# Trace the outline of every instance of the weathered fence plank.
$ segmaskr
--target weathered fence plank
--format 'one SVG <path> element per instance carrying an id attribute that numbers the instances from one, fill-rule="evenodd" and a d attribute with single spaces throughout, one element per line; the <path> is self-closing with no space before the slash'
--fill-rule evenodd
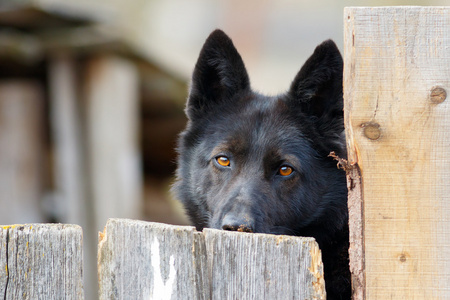
<path id="1" fill-rule="evenodd" d="M 209 282 L 199 283 L 196 277 L 205 278 L 198 271 L 206 270 L 206 259 L 197 242 L 200 236 L 193 227 L 180 227 L 140 221 L 120 219 L 110 219 L 107 223 L 105 230 L 100 236 L 98 259 L 98 264 L 100 299 L 169 299 L 172 294 L 175 299 L 198 299 L 209 299 L 201 294 L 202 290 L 208 287 Z"/>
<path id="2" fill-rule="evenodd" d="M 84 299 L 82 280 L 82 229 L 76 225 L 48 224 L 28 224 L 24 225 L 0 226 L 0 293 L 4 299 Z"/>
<path id="3" fill-rule="evenodd" d="M 314 239 L 308 238 L 229 232 L 207 229 L 202 233 L 196 232 L 193 227 L 184 227 L 121 219 L 110 219 L 100 237 L 98 260 L 100 292 L 100 299 L 325 299 L 325 289 L 320 251 Z"/>
<path id="4" fill-rule="evenodd" d="M 205 229 L 204 233 L 208 262 L 210 281 L 212 282 L 211 299 L 321 299 L 325 295 L 323 274 L 320 251 L 313 238 L 302 238 L 290 236 L 278 236 L 262 234 L 246 234 Z"/>
<path id="5" fill-rule="evenodd" d="M 353 277 L 356 290 L 355 299 L 450 299 L 450 293 L 450 136 L 450 103 L 448 96 L 450 89 L 450 7 L 380 7 L 376 8 L 347 8 L 344 13 L 345 31 L 345 49 L 344 92 L 347 141 L 350 163 L 359 166 L 361 178 L 361 185 L 356 175 L 350 186 L 361 191 L 361 198 L 350 200 L 351 245 L 350 249 Z M 353 226 L 360 218 L 362 225 Z M 362 229 L 363 238 L 357 231 Z"/>

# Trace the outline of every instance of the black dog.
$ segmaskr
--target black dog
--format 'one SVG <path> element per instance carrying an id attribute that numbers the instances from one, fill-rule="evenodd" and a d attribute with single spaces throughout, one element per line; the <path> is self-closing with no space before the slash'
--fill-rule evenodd
<path id="1" fill-rule="evenodd" d="M 324 265 L 326 287 L 328 299 L 350 299 L 351 292 L 348 259 L 348 228 L 347 191 L 345 173 L 336 167 L 336 162 L 328 156 L 332 150 L 342 157 L 346 157 L 343 120 L 342 79 L 343 65 L 342 58 L 335 44 L 330 40 L 320 44 L 298 73 L 287 93 L 273 97 L 264 96 L 251 90 L 248 76 L 243 62 L 229 37 L 220 30 L 216 30 L 206 40 L 194 70 L 186 111 L 189 121 L 185 130 L 180 136 L 178 148 L 179 152 L 177 178 L 174 190 L 198 230 L 208 227 L 230 230 L 315 237 L 321 248 Z"/>

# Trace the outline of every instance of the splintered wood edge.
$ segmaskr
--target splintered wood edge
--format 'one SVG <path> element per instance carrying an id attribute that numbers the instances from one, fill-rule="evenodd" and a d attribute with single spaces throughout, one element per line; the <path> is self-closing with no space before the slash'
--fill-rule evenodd
<path id="1" fill-rule="evenodd" d="M 103 260 L 102 250 L 104 247 L 107 241 L 107 231 L 108 223 L 107 223 L 104 228 L 103 232 L 98 232 L 98 238 L 97 257 L 97 277 L 99 281 L 101 277 L 102 267 L 102 263 L 101 263 Z"/>
<path id="2" fill-rule="evenodd" d="M 348 195 L 349 227 L 350 240 L 349 253 L 352 288 L 352 300 L 361 300 L 365 299 L 365 263 L 364 259 L 365 255 L 364 246 L 364 222 L 362 192 L 362 187 L 361 174 L 358 165 L 355 165 L 355 167 L 347 171 Z"/>
<path id="3" fill-rule="evenodd" d="M 366 298 L 365 291 L 366 286 L 365 265 L 364 217 L 362 176 L 358 158 L 359 152 L 357 146 L 355 145 L 351 114 L 352 110 L 352 96 L 353 86 L 355 82 L 353 69 L 355 56 L 354 50 L 354 41 L 355 37 L 354 26 L 354 7 L 346 7 L 344 10 L 344 72 L 343 80 L 344 94 L 344 117 L 348 156 L 347 168 L 345 169 L 347 177 L 348 197 L 349 227 L 349 239 L 350 243 L 349 250 L 349 254 L 353 300 L 363 300 Z"/>
<path id="4" fill-rule="evenodd" d="M 322 257 L 321 251 L 316 242 L 311 243 L 310 255 L 311 255 L 311 267 L 308 269 L 316 280 L 312 282 L 313 287 L 318 298 L 319 299 L 326 299 L 325 282 L 324 277 Z"/>
<path id="5" fill-rule="evenodd" d="M 104 243 L 106 242 L 107 234 L 107 225 L 105 225 L 103 232 L 98 232 L 98 247 L 101 248 L 102 248 Z"/>

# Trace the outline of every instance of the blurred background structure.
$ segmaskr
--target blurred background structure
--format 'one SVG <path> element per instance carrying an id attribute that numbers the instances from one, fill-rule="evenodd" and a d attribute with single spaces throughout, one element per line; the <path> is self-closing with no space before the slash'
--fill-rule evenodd
<path id="1" fill-rule="evenodd" d="M 181 206 L 168 194 L 175 168 L 177 134 L 185 127 L 184 105 L 188 92 L 189 79 L 202 44 L 212 30 L 220 27 L 232 38 L 248 69 L 253 88 L 264 93 L 275 94 L 287 89 L 298 70 L 317 44 L 328 38 L 333 38 L 341 49 L 342 42 L 343 6 L 359 5 L 447 5 L 445 0 L 389 1 L 323 0 L 313 1 L 283 0 L 279 1 L 253 0 L 242 1 L 234 0 L 211 1 L 207 0 L 0 0 L 0 206 L 0 224 L 43 222 L 77 223 L 83 226 L 85 250 L 85 281 L 86 299 L 96 299 L 96 258 L 97 232 L 102 230 L 108 217 L 127 217 L 183 225 L 188 223 Z"/>

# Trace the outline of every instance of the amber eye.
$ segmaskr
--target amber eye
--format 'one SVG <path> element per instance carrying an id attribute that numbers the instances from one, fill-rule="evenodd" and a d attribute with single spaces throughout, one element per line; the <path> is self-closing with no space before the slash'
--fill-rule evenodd
<path id="1" fill-rule="evenodd" d="M 279 168 L 279 174 L 283 176 L 290 176 L 288 175 L 292 174 L 293 170 L 291 167 L 287 166 L 283 166 Z"/>
<path id="2" fill-rule="evenodd" d="M 222 166 L 226 167 L 230 166 L 230 159 L 229 161 L 228 157 L 224 156 L 220 156 L 216 158 L 217 163 Z"/>

